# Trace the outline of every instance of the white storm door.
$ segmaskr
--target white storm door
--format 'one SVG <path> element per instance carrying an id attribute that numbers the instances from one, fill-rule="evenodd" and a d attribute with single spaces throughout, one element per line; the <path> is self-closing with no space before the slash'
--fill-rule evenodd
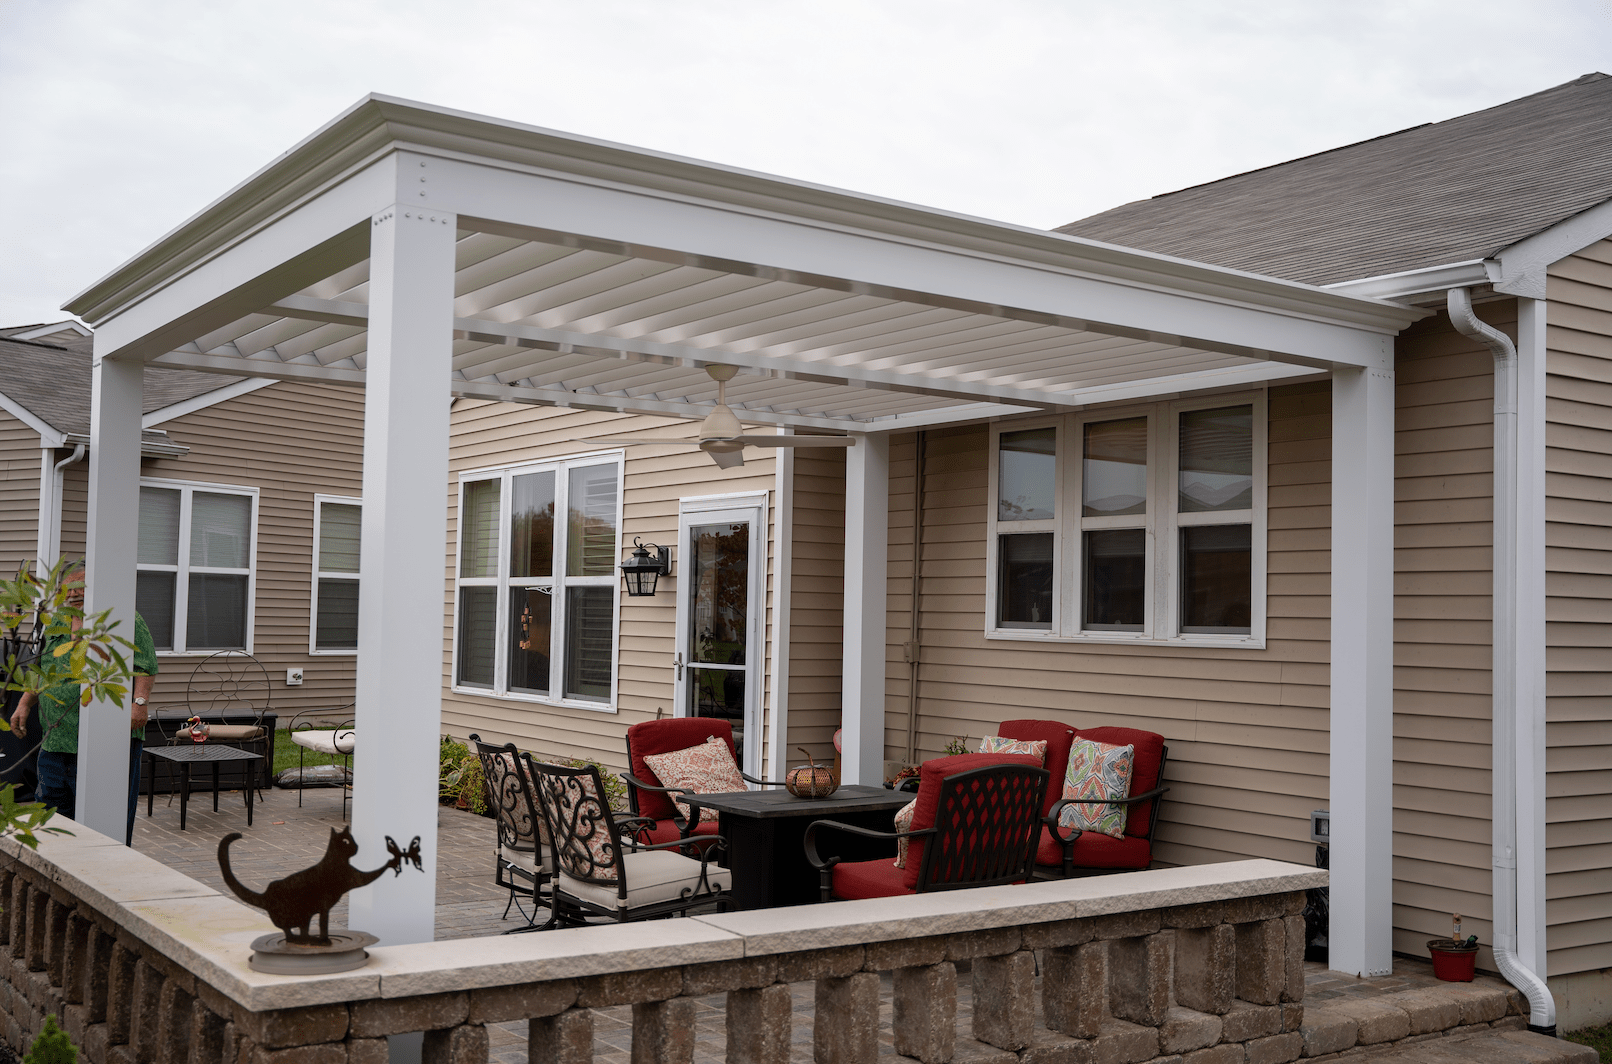
<path id="1" fill-rule="evenodd" d="M 680 505 L 677 596 L 675 716 L 712 716 L 730 721 L 742 770 L 752 775 L 760 775 L 763 739 L 761 713 L 765 663 L 764 623 L 766 575 L 766 499 L 765 495 L 682 500 Z"/>

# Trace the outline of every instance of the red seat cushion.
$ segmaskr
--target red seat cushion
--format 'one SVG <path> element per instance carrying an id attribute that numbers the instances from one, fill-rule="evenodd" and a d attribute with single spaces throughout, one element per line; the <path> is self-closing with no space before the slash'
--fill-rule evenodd
<path id="1" fill-rule="evenodd" d="M 845 900 L 864 899 L 912 894 L 915 890 L 904 883 L 903 870 L 895 867 L 894 859 L 885 859 L 835 864 L 831 870 L 831 892 L 834 897 Z"/>
<path id="2" fill-rule="evenodd" d="M 1062 722 L 1047 720 L 1021 719 L 1002 722 L 998 727 L 997 735 L 1015 740 L 1048 742 L 1045 765 L 1049 773 L 1048 789 L 1042 808 L 1042 816 L 1046 815 L 1061 797 L 1062 787 L 1076 730 Z"/>
<path id="3" fill-rule="evenodd" d="M 639 835 L 640 842 L 648 841 L 649 845 L 676 841 L 682 837 L 676 823 L 671 819 L 657 820 L 653 827 Z M 700 821 L 695 826 L 691 834 L 695 836 L 708 835 L 717 835 L 719 826 L 719 821 Z"/>
<path id="4" fill-rule="evenodd" d="M 698 746 L 714 735 L 727 741 L 730 753 L 734 752 L 731 724 L 726 720 L 704 717 L 684 717 L 641 722 L 628 728 L 626 739 L 630 775 L 652 786 L 665 786 L 643 760 L 647 756 L 678 751 Z M 678 813 L 670 797 L 659 793 L 634 790 L 637 815 L 660 820 L 675 818 Z"/>
<path id="5" fill-rule="evenodd" d="M 932 759 L 921 766 L 919 788 L 911 826 L 911 831 L 921 831 L 933 827 L 939 803 L 939 793 L 942 781 L 947 777 L 986 766 L 1004 764 L 1021 764 L 1036 768 L 1042 768 L 1041 759 L 1032 756 L 1001 754 L 965 754 Z M 916 837 L 909 840 L 908 858 L 903 873 L 903 884 L 908 892 L 915 892 L 923 859 L 923 848 L 927 837 Z"/>
<path id="6" fill-rule="evenodd" d="M 1158 786 L 1164 743 L 1162 735 L 1135 729 L 1120 727 L 1079 728 L 1076 734 L 1078 738 L 1115 745 L 1130 745 L 1134 747 L 1134 755 L 1130 793 L 1134 795 L 1153 790 Z M 1127 818 L 1125 832 L 1127 836 L 1144 838 L 1148 836 L 1153 800 L 1132 805 Z"/>
<path id="7" fill-rule="evenodd" d="M 1128 836 L 1118 839 L 1096 832 L 1083 832 L 1074 847 L 1074 866 L 1083 868 L 1122 869 L 1141 870 L 1148 866 L 1151 858 L 1150 843 L 1146 838 Z M 1061 868 L 1063 860 L 1063 846 L 1048 829 L 1043 826 L 1035 860 L 1037 865 Z"/>

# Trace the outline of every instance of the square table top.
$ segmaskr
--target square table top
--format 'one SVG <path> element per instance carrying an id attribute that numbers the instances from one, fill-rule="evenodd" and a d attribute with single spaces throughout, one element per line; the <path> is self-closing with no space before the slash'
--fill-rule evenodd
<path id="1" fill-rule="evenodd" d="M 719 812 L 753 818 L 771 818 L 809 816 L 830 817 L 839 814 L 884 809 L 895 812 L 915 798 L 911 793 L 864 785 L 846 785 L 839 788 L 829 797 L 817 799 L 798 798 L 782 787 L 771 787 L 764 790 L 679 796 L 678 800 L 694 806 L 714 809 Z"/>
<path id="2" fill-rule="evenodd" d="M 224 745 L 215 745 L 208 743 L 179 746 L 155 747 L 145 747 L 144 752 L 153 757 L 176 762 L 221 762 L 262 758 L 262 754 Z"/>

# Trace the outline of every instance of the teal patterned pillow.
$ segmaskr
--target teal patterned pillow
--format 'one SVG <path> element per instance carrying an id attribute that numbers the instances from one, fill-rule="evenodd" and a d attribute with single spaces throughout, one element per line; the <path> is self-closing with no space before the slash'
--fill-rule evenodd
<path id="1" fill-rule="evenodd" d="M 1129 797 L 1134 758 L 1134 745 L 1119 746 L 1076 738 L 1072 746 L 1061 797 L 1082 801 L 1064 807 L 1059 818 L 1060 827 L 1096 832 L 1119 838 L 1124 836 L 1127 814 L 1125 806 L 1112 804 L 1110 800 Z"/>

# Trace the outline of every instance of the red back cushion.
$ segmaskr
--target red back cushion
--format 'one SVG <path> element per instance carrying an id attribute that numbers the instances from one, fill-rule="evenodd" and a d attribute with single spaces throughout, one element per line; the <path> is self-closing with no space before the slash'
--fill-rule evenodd
<path id="1" fill-rule="evenodd" d="M 700 745 L 713 736 L 721 737 L 728 745 L 730 752 L 734 752 L 731 724 L 726 720 L 704 717 L 686 717 L 641 722 L 628 728 L 626 739 L 630 774 L 652 786 L 665 786 L 644 761 L 644 757 L 683 750 Z M 665 794 L 635 791 L 638 815 L 660 820 L 678 815 L 672 800 Z"/>
<path id="2" fill-rule="evenodd" d="M 1045 767 L 1050 773 L 1048 790 L 1043 804 L 1042 815 L 1046 815 L 1061 797 L 1062 785 L 1075 735 L 1074 729 L 1058 721 L 1026 719 L 1001 722 L 996 734 L 1009 739 L 1028 741 L 1044 741 L 1048 743 Z"/>
<path id="3" fill-rule="evenodd" d="M 1152 790 L 1158 786 L 1164 743 L 1162 735 L 1135 729 L 1111 726 L 1077 729 L 1078 738 L 1115 745 L 1130 745 L 1135 748 L 1130 793 L 1136 795 Z M 1148 826 L 1154 801 L 1148 801 L 1132 806 L 1126 823 L 1126 836 L 1145 837 L 1148 833 Z M 1058 785 L 1061 791 L 1061 776 Z"/>
<path id="4" fill-rule="evenodd" d="M 920 772 L 920 783 L 911 828 L 915 832 L 933 827 L 938 808 L 941 783 L 946 777 L 990 765 L 1009 764 L 1022 764 L 1037 768 L 1042 768 L 1040 759 L 1032 756 L 1003 754 L 966 754 L 936 758 L 922 764 Z M 910 839 L 903 882 L 907 890 L 916 890 L 926 837 Z"/>

